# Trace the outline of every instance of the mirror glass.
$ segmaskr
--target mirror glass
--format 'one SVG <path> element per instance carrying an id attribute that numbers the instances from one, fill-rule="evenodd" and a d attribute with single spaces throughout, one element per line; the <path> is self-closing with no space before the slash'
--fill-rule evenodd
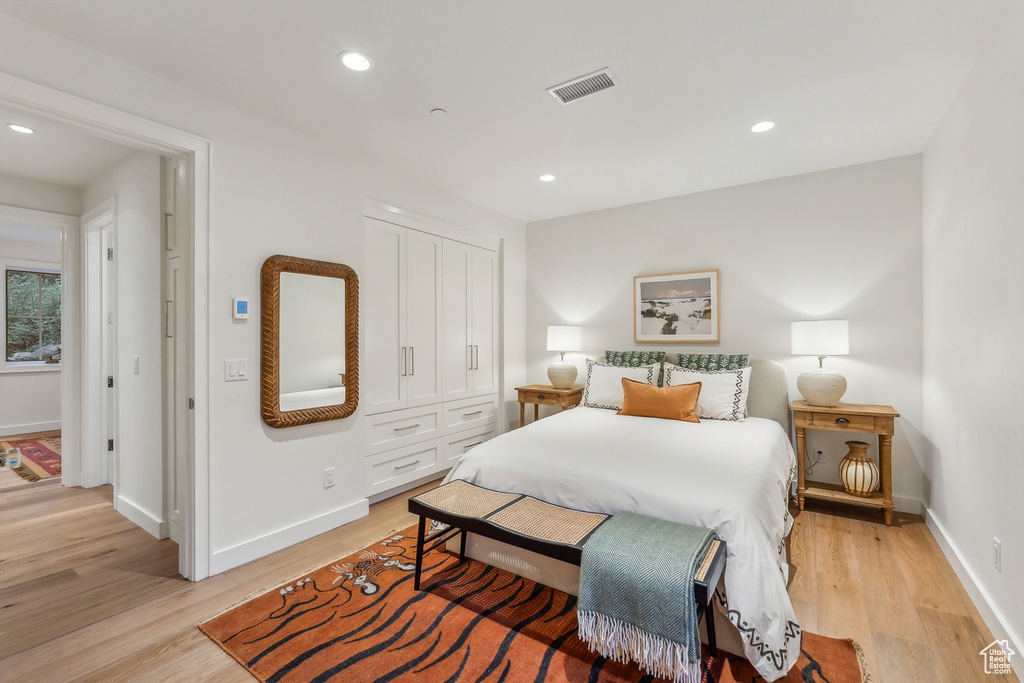
<path id="1" fill-rule="evenodd" d="M 354 272 L 345 265 L 276 255 L 264 263 L 262 289 L 263 376 L 261 384 L 263 420 L 273 427 L 283 427 L 341 418 L 354 412 L 358 399 L 358 355 L 357 351 L 358 287 Z"/>

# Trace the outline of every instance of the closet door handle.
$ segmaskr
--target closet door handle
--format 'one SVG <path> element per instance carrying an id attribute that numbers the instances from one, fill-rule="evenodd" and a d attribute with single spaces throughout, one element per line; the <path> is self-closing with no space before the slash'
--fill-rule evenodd
<path id="1" fill-rule="evenodd" d="M 401 347 L 401 359 L 402 367 L 401 376 L 407 376 L 407 347 Z"/>
<path id="2" fill-rule="evenodd" d="M 414 347 L 409 346 L 410 357 L 410 361 L 409 365 L 410 369 L 409 374 L 411 376 L 415 375 L 415 364 Z"/>
<path id="3" fill-rule="evenodd" d="M 473 369 L 479 369 L 479 350 L 477 345 L 473 345 L 474 354 Z"/>
<path id="4" fill-rule="evenodd" d="M 468 354 L 468 365 L 467 369 L 471 370 L 475 368 L 473 368 L 473 348 L 472 344 L 467 346 Z"/>

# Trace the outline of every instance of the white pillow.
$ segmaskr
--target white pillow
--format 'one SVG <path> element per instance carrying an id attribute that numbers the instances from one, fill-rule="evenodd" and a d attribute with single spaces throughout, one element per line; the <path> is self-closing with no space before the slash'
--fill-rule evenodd
<path id="1" fill-rule="evenodd" d="M 664 386 L 675 386 L 697 382 L 701 382 L 702 386 L 697 405 L 697 414 L 700 419 L 710 419 L 734 421 L 744 421 L 746 414 L 746 408 L 751 368 L 747 367 L 735 370 L 706 371 L 692 370 L 666 363 L 664 369 Z"/>
<path id="2" fill-rule="evenodd" d="M 582 400 L 583 406 L 616 410 L 622 410 L 623 394 L 622 377 L 657 386 L 662 363 L 629 367 L 615 366 L 587 360 L 587 376 Z"/>

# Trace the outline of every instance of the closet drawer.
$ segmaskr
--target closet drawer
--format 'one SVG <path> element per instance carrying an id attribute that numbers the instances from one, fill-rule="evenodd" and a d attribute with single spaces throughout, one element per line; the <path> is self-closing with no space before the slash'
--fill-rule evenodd
<path id="1" fill-rule="evenodd" d="M 497 436 L 497 423 L 491 425 L 459 432 L 452 435 L 446 435 L 443 440 L 442 461 L 444 468 L 453 467 L 467 453 L 474 447 Z"/>
<path id="2" fill-rule="evenodd" d="M 497 393 L 487 396 L 470 398 L 443 404 L 443 433 L 447 434 L 493 423 L 497 421 Z"/>
<path id="3" fill-rule="evenodd" d="M 368 497 L 416 480 L 424 476 L 442 469 L 440 464 L 441 452 L 441 439 L 435 439 L 425 443 L 413 445 L 372 455 L 365 456 L 365 493 Z"/>
<path id="4" fill-rule="evenodd" d="M 432 405 L 372 415 L 366 418 L 366 431 L 369 453 L 375 453 L 439 437 L 441 433 L 441 403 Z"/>

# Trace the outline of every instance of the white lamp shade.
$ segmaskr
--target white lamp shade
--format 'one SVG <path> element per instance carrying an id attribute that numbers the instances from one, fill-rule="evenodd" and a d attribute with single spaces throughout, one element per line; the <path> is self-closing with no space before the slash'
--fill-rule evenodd
<path id="1" fill-rule="evenodd" d="M 847 320 L 824 320 L 822 321 L 804 321 L 791 323 L 791 354 L 796 355 L 827 356 L 849 355 L 849 324 Z"/>
<path id="2" fill-rule="evenodd" d="M 577 326 L 547 326 L 547 350 L 552 351 L 564 352 L 581 350 L 582 334 L 582 328 Z"/>

